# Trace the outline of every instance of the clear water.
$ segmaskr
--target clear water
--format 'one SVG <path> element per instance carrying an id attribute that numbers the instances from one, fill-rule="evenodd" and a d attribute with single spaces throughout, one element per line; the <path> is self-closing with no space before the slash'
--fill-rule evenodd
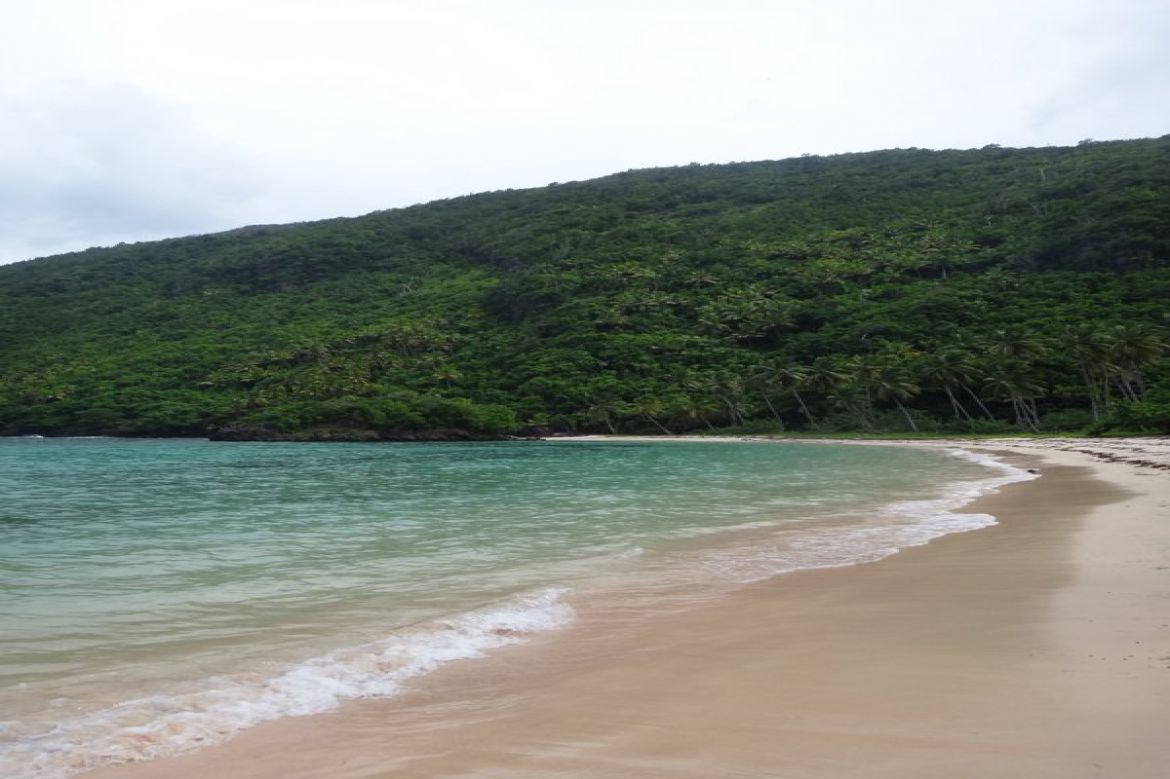
<path id="1" fill-rule="evenodd" d="M 911 448 L 705 442 L 521 442 L 461 444 L 237 444 L 188 440 L 0 439 L 0 776 L 52 777 L 122 760 L 154 757 L 217 741 L 262 720 L 329 710 L 349 698 L 395 694 L 405 682 L 449 661 L 467 658 L 571 622 L 574 596 L 617 583 L 684 581 L 695 587 L 755 580 L 793 569 L 868 561 L 946 533 L 982 526 L 991 518 L 950 512 L 980 492 L 1022 476 L 988 461 Z"/>

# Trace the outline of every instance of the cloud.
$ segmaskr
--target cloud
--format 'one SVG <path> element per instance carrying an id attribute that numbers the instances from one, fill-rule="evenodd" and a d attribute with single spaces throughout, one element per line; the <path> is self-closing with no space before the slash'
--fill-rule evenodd
<path id="1" fill-rule="evenodd" d="M 0 97 L 0 221 L 6 228 L 0 239 L 0 261 L 16 260 L 99 244 L 185 234 L 229 227 L 239 223 L 236 214 L 260 193 L 258 173 L 233 148 L 202 131 L 194 120 L 179 110 L 131 85 L 97 85 L 76 79 L 56 81 L 20 95 Z"/>
<path id="2" fill-rule="evenodd" d="M 932 148 L 1056 144 L 1164 134 L 1170 129 L 1170 13 L 1164 0 L 984 0 L 980 3 L 850 0 L 596 0 L 586 5 L 519 0 L 40 0 L 7 17 L 0 31 L 0 262 L 73 248 L 229 228 L 249 223 L 295 221 L 357 214 L 471 192 L 593 177 L 630 168 L 919 146 Z"/>
<path id="3" fill-rule="evenodd" d="M 1082 19 L 1082 29 L 1067 31 L 1063 37 L 1066 47 L 1076 49 L 1069 57 L 1067 88 L 1042 95 L 1034 114 L 1038 132 L 1051 136 L 1105 139 L 1157 136 L 1170 132 L 1170 51 L 1164 43 L 1170 38 L 1170 7 L 1159 1 L 1154 3 L 1131 0 L 1118 6 L 1108 15 Z"/>

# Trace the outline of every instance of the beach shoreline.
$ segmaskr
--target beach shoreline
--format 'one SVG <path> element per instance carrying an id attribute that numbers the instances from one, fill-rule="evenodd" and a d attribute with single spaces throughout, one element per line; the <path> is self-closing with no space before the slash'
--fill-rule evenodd
<path id="1" fill-rule="evenodd" d="M 663 776 L 905 777 L 909 776 L 1160 777 L 1170 754 L 1162 733 L 1170 705 L 1170 480 L 1158 467 L 1170 447 L 1135 438 L 1139 451 L 1086 453 L 1087 441 L 1039 442 L 1029 440 L 872 442 L 881 445 L 942 446 L 993 452 L 1042 476 L 977 500 L 965 510 L 994 514 L 997 526 L 948 536 L 870 564 L 786 573 L 713 602 L 643 623 L 587 611 L 580 623 L 470 663 L 454 663 L 421 680 L 399 698 L 354 702 L 331 714 L 269 722 L 204 751 L 90 772 L 88 777 L 344 777 Z"/>

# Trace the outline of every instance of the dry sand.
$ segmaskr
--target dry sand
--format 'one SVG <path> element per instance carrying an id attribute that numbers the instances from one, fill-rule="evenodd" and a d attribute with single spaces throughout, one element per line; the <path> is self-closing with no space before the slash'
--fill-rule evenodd
<path id="1" fill-rule="evenodd" d="M 888 777 L 1155 778 L 1170 773 L 1170 472 L 1122 460 L 1170 463 L 1170 443 L 1141 441 L 1131 446 L 1109 441 L 1106 461 L 1085 453 L 1086 442 L 998 442 L 983 445 L 1043 474 L 1038 480 L 1010 486 L 970 507 L 1000 517 L 997 527 L 943 538 L 872 564 L 783 575 L 717 600 L 648 620 L 636 620 L 620 608 L 585 608 L 577 625 L 479 660 L 447 666 L 395 700 L 356 702 L 331 715 L 287 720 L 256 727 L 224 745 L 184 756 L 94 772 L 91 778 L 182 777 L 752 777 L 819 778 Z"/>

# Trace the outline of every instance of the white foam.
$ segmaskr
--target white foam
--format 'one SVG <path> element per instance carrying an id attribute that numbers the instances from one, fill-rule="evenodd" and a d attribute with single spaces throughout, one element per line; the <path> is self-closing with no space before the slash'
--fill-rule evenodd
<path id="1" fill-rule="evenodd" d="M 996 491 L 1007 484 L 1035 479 L 1037 475 L 981 453 L 955 449 L 947 454 L 999 472 L 998 476 L 972 481 L 959 481 L 946 485 L 944 495 L 934 499 L 893 502 L 870 512 L 864 525 L 843 526 L 836 524 L 807 523 L 796 533 L 779 533 L 775 544 L 768 546 L 754 545 L 749 549 L 724 550 L 708 554 L 703 566 L 722 578 L 740 582 L 752 582 L 803 569 L 842 567 L 880 560 L 906 548 L 923 545 L 941 536 L 984 528 L 997 523 L 993 515 L 957 511 L 979 497 Z"/>
<path id="2" fill-rule="evenodd" d="M 448 662 L 478 657 L 490 649 L 520 642 L 529 634 L 561 627 L 573 618 L 572 608 L 562 599 L 568 590 L 549 589 L 518 597 L 500 605 L 416 626 L 373 643 L 338 650 L 293 666 L 270 678 L 253 674 L 207 679 L 187 689 L 172 690 L 167 694 L 126 701 L 108 709 L 67 720 L 42 733 L 30 734 L 0 752 L 0 775 L 12 779 L 55 779 L 105 765 L 159 757 L 220 742 L 241 730 L 268 720 L 326 712 L 347 700 L 395 695 L 405 681 L 425 674 Z"/>

